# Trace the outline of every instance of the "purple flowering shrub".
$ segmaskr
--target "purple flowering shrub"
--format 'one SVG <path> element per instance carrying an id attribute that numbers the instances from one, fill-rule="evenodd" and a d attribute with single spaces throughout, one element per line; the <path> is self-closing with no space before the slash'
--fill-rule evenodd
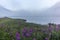
<path id="1" fill-rule="evenodd" d="M 7 30 L 7 28 L 1 28 L 0 31 L 0 40 L 60 40 L 60 35 L 59 26 L 57 24 L 56 29 L 56 31 L 54 28 L 54 31 L 52 27 L 53 27 L 50 23 L 47 28 L 47 29 L 42 28 L 38 27 L 21 27 L 20 29 L 20 27 L 16 29 L 11 28 L 13 29 L 11 30 L 10 26 Z M 5 29 L 5 30 L 4 31 L 4 29 Z"/>
<path id="2" fill-rule="evenodd" d="M 16 32 L 16 40 L 20 40 L 20 33 L 18 32 Z"/>
<path id="3" fill-rule="evenodd" d="M 22 34 L 24 37 L 28 37 L 32 36 L 33 30 L 34 29 L 30 29 L 24 28 L 23 27 Z"/>

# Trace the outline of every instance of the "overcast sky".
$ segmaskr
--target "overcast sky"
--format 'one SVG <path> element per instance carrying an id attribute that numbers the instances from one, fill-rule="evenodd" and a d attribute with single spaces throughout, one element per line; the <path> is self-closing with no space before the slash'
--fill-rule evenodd
<path id="1" fill-rule="evenodd" d="M 59 0 L 0 0 L 0 5 L 10 10 L 12 10 L 12 11 L 17 11 L 17 10 L 35 10 L 36 11 L 36 10 L 44 10 L 44 9 L 51 7 L 56 4 L 57 2 L 60 2 Z M 47 17 L 45 17 L 46 16 L 46 13 L 40 14 L 40 13 L 37 14 L 35 11 L 34 14 L 32 13 L 32 14 L 31 13 L 28 13 L 28 14 L 24 13 L 24 15 L 22 13 L 16 13 L 17 14 L 9 13 L 9 14 L 5 13 L 6 11 L 4 10 L 3 12 L 0 8 L 1 11 L 0 12 L 2 11 L 2 13 L 0 13 L 0 18 L 1 16 L 14 16 L 15 17 L 15 15 L 20 16 L 20 15 L 24 17 L 21 17 L 21 18 L 23 18 L 29 21 L 31 21 L 36 23 L 49 23 L 49 22 L 56 22 L 56 23 L 59 23 L 60 20 L 60 17 L 57 18 L 57 17 L 52 17 L 50 16 L 50 17 L 48 17 L 49 16 L 49 13 L 52 15 L 50 12 L 52 11 L 49 11 L 49 13 L 47 14 Z M 34 16 L 39 15 L 38 17 L 34 17 L 33 16 L 31 17 L 31 15 L 34 15 Z M 39 17 L 43 15 L 43 17 Z M 27 16 L 30 16 L 30 17 L 27 17 Z M 39 12 L 40 12 L 40 11 Z M 54 11 L 55 12 L 55 11 Z M 36 13 L 36 14 L 35 13 Z M 22 14 L 22 15 L 21 14 Z M 31 15 L 30 15 L 31 14 Z M 45 14 L 45 15 L 44 14 Z M 54 14 L 55 15 L 55 14 Z M 58 14 L 59 15 L 59 14 Z M 27 15 L 27 16 L 26 16 Z M 25 16 L 26 16 L 26 17 Z M 20 18 L 20 17 L 19 18 Z"/>
<path id="2" fill-rule="evenodd" d="M 12 10 L 39 10 L 53 6 L 56 2 L 59 2 L 59 0 L 0 0 L 0 5 L 1 5 L 6 8 Z"/>

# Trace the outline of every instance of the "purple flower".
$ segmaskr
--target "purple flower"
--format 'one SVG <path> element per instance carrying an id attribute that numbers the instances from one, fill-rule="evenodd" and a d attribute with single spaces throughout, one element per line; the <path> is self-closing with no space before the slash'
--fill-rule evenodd
<path id="1" fill-rule="evenodd" d="M 48 40 L 48 38 L 45 38 L 45 40 Z"/>
<path id="2" fill-rule="evenodd" d="M 22 36 L 24 37 L 27 31 L 27 28 L 25 26 L 22 31 Z"/>
<path id="3" fill-rule="evenodd" d="M 27 28 L 25 28 L 27 27 L 23 28 L 22 32 L 24 33 L 27 32 Z"/>
<path id="4" fill-rule="evenodd" d="M 32 35 L 30 33 L 25 33 L 27 34 L 24 36 L 29 37 Z"/>
<path id="5" fill-rule="evenodd" d="M 56 31 L 59 31 L 59 25 L 56 25 Z"/>
<path id="6" fill-rule="evenodd" d="M 27 32 L 26 33 L 22 33 L 22 36 L 25 37 L 30 37 L 31 35 L 31 33 Z"/>
<path id="7" fill-rule="evenodd" d="M 18 32 L 16 32 L 16 40 L 20 40 L 20 33 Z"/>
<path id="8" fill-rule="evenodd" d="M 49 29 L 48 27 L 49 32 L 52 32 L 52 24 L 49 24 Z"/>
<path id="9" fill-rule="evenodd" d="M 52 27 L 49 27 L 49 32 L 53 31 L 52 30 Z"/>
<path id="10" fill-rule="evenodd" d="M 36 38 L 33 38 L 33 40 L 36 40 Z"/>
<path id="11" fill-rule="evenodd" d="M 31 27 L 29 31 L 31 34 L 33 31 L 33 29 Z"/>
<path id="12" fill-rule="evenodd" d="M 24 28 L 23 28 L 22 32 L 22 36 L 25 37 L 30 37 L 31 36 L 33 31 L 32 28 L 28 30 L 26 27 Z"/>

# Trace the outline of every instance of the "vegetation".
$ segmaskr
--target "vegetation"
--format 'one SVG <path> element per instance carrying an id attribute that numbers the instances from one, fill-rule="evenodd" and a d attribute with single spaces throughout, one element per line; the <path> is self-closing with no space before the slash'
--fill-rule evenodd
<path id="1" fill-rule="evenodd" d="M 52 24 L 54 29 L 52 29 L 54 30 L 50 29 L 51 31 L 49 33 L 49 30 L 48 25 L 44 25 L 32 23 L 25 22 L 27 21 L 23 19 L 14 19 L 6 17 L 3 18 L 0 18 L 0 40 L 60 40 L 60 32 L 55 30 L 56 25 L 54 24 Z"/>

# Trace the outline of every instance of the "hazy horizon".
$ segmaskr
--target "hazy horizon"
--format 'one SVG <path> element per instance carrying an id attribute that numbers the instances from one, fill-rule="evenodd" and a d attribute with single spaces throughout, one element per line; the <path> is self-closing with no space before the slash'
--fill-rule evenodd
<path id="1" fill-rule="evenodd" d="M 58 23 L 56 24 L 60 23 L 59 21 L 60 19 L 60 8 L 59 4 L 60 6 L 60 1 L 58 0 L 0 0 L 0 17 L 6 17 L 4 16 L 15 18 L 20 18 L 25 19 L 29 22 L 32 22 L 40 24 L 46 24 L 50 22 L 53 23 Z"/>

